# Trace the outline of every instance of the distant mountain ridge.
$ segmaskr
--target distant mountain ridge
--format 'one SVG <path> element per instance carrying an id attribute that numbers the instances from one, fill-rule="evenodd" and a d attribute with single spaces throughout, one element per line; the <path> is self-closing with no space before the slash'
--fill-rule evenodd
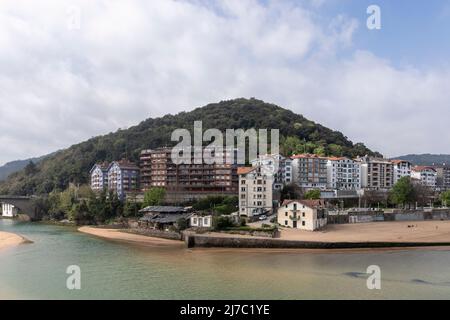
<path id="1" fill-rule="evenodd" d="M 46 157 L 47 156 L 40 156 L 42 157 L 28 158 L 30 159 L 21 160 L 17 160 L 9 162 L 2 166 L 0 166 L 0 181 L 2 181 L 6 179 L 10 174 L 17 172 L 23 169 L 31 162 L 35 163 L 35 164 L 39 163 L 42 159 Z"/>
<path id="2" fill-rule="evenodd" d="M 426 165 L 430 166 L 435 165 L 444 165 L 442 164 L 450 165 L 450 155 L 448 154 L 408 154 L 410 155 L 406 155 L 393 158 L 394 159 L 405 160 L 409 161 L 415 165 Z"/>
<path id="3" fill-rule="evenodd" d="M 340 132 L 329 129 L 287 109 L 260 100 L 239 98 L 215 103 L 187 112 L 155 118 L 150 118 L 133 127 L 93 138 L 55 153 L 41 161 L 32 172 L 24 170 L 14 173 L 4 181 L 0 183 L 0 194 L 14 194 L 18 195 L 43 194 L 56 190 L 62 190 L 68 187 L 69 183 L 82 184 L 89 183 L 89 171 L 94 164 L 98 162 L 118 160 L 126 158 L 137 163 L 141 150 L 176 145 L 171 140 L 171 133 L 176 129 L 188 129 L 192 134 L 194 121 L 201 120 L 203 124 L 203 129 L 216 128 L 223 132 L 227 129 L 279 129 L 280 137 L 280 148 L 284 154 L 308 152 L 314 152 L 326 155 L 355 157 L 359 155 L 381 155 L 370 150 L 362 143 L 355 144 Z"/>

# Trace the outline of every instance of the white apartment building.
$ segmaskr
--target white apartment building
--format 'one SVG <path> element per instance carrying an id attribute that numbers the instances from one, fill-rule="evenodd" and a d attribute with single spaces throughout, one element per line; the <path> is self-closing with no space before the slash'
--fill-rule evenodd
<path id="1" fill-rule="evenodd" d="M 285 200 L 282 205 L 278 210 L 277 215 L 277 220 L 279 224 L 285 227 L 310 231 L 314 231 L 324 227 L 327 223 L 327 217 L 325 205 L 323 200 Z"/>
<path id="2" fill-rule="evenodd" d="M 411 177 L 418 180 L 424 185 L 434 189 L 436 189 L 437 185 L 437 171 L 433 167 L 423 166 L 415 166 L 414 168 L 413 166 Z"/>
<path id="3" fill-rule="evenodd" d="M 401 178 L 406 177 L 411 177 L 412 168 L 412 164 L 408 161 L 404 160 L 392 160 L 393 166 L 393 183 L 396 184 Z"/>
<path id="4" fill-rule="evenodd" d="M 273 186 L 274 190 L 281 190 L 284 186 L 293 182 L 292 171 L 292 160 L 283 156 L 279 154 L 274 154 L 272 155 L 260 155 L 258 158 L 251 161 L 251 165 L 254 167 L 261 166 L 265 172 L 269 174 L 273 172 L 273 178 L 274 182 Z"/>
<path id="5" fill-rule="evenodd" d="M 298 186 L 307 190 L 310 189 L 316 189 L 325 190 L 327 187 L 327 166 L 328 158 L 312 154 L 301 154 L 299 155 L 295 155 L 291 157 L 292 163 L 293 182 L 297 184 Z"/>
<path id="6" fill-rule="evenodd" d="M 92 190 L 97 191 L 101 191 L 108 188 L 108 169 L 109 165 L 108 163 L 104 163 L 102 164 L 95 164 L 90 171 L 90 185 Z"/>
<path id="7" fill-rule="evenodd" d="M 2 203 L 2 215 L 3 217 L 7 217 L 11 218 L 17 216 L 18 212 L 17 208 L 13 205 L 6 203 Z"/>
<path id="8" fill-rule="evenodd" d="M 353 160 L 345 157 L 329 157 L 327 163 L 327 186 L 329 189 L 340 190 L 357 190 L 361 189 L 361 165 Z"/>
<path id="9" fill-rule="evenodd" d="M 248 217 L 271 213 L 273 208 L 273 186 L 274 180 L 271 174 L 265 174 L 262 166 L 256 166 L 254 167 L 242 167 L 238 168 L 239 182 L 239 214 Z"/>

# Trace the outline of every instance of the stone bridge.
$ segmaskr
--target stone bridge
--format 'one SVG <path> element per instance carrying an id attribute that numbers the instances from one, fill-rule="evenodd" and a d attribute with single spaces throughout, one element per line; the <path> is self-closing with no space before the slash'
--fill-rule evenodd
<path id="1" fill-rule="evenodd" d="M 40 217 L 37 216 L 37 210 L 33 197 L 22 196 L 0 195 L 0 203 L 5 203 L 13 205 L 17 208 L 20 214 L 25 214 L 29 216 L 32 220 L 36 220 Z"/>

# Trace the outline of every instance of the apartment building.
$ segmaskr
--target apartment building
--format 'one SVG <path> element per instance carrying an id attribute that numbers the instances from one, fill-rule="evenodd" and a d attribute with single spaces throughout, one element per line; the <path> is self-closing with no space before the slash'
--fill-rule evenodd
<path id="1" fill-rule="evenodd" d="M 443 170 L 442 177 L 443 182 L 442 185 L 442 189 L 445 191 L 450 190 L 450 166 L 448 166 L 444 165 L 442 169 Z"/>
<path id="2" fill-rule="evenodd" d="M 429 187 L 433 189 L 437 189 L 437 172 L 435 168 L 428 166 L 416 166 L 412 168 L 412 172 L 411 177 L 418 180 L 424 185 Z"/>
<path id="3" fill-rule="evenodd" d="M 412 164 L 408 161 L 404 160 L 392 160 L 393 166 L 393 183 L 396 184 L 401 178 L 406 177 L 411 177 L 412 168 Z"/>
<path id="4" fill-rule="evenodd" d="M 363 189 L 382 190 L 388 190 L 392 188 L 394 180 L 393 173 L 393 163 L 386 159 L 375 158 L 366 156 L 364 157 L 360 157 L 355 160 L 360 164 L 361 168 L 361 186 Z"/>
<path id="5" fill-rule="evenodd" d="M 273 175 L 274 182 L 273 186 L 274 190 L 281 190 L 284 186 L 289 184 L 293 182 L 292 171 L 292 159 L 284 157 L 279 154 L 272 155 L 262 155 L 255 159 L 250 162 L 253 167 L 261 166 L 268 173 L 272 173 Z"/>
<path id="6" fill-rule="evenodd" d="M 262 166 L 255 166 L 253 167 L 242 167 L 238 168 L 239 182 L 239 215 L 244 216 L 251 217 L 259 215 L 271 213 L 273 208 L 273 186 L 274 180 L 272 174 L 266 174 Z"/>
<path id="7" fill-rule="evenodd" d="M 446 191 L 450 190 L 450 166 L 448 166 L 444 164 L 444 165 L 434 167 L 437 173 L 437 188 L 441 191 Z"/>
<path id="8" fill-rule="evenodd" d="M 111 163 L 108 169 L 108 189 L 116 192 L 120 199 L 125 198 L 126 194 L 130 192 L 136 192 L 140 190 L 140 171 L 139 167 L 132 163 L 126 160 L 119 161 L 115 161 Z"/>
<path id="9" fill-rule="evenodd" d="M 277 220 L 279 224 L 285 227 L 309 231 L 314 231 L 323 228 L 327 223 L 327 217 L 325 205 L 323 200 L 285 200 L 282 205 L 278 210 L 277 215 Z"/>
<path id="10" fill-rule="evenodd" d="M 108 172 L 109 164 L 105 162 L 100 164 L 95 164 L 90 171 L 90 185 L 92 190 L 95 191 L 101 191 L 108 188 Z"/>
<path id="11" fill-rule="evenodd" d="M 344 157 L 329 157 L 327 163 L 327 186 L 329 189 L 340 190 L 357 190 L 361 189 L 361 164 L 351 159 Z"/>
<path id="12" fill-rule="evenodd" d="M 183 201 L 208 195 L 219 194 L 237 194 L 238 190 L 238 184 L 237 165 L 226 163 L 226 159 L 231 157 L 231 152 L 237 152 L 234 150 L 224 150 L 218 154 L 214 154 L 215 157 L 223 159 L 222 163 L 218 163 L 208 164 L 203 162 L 200 164 L 194 164 L 194 154 L 192 151 L 190 164 L 175 164 L 172 160 L 172 148 L 160 148 L 152 150 L 142 150 L 140 158 L 140 163 L 142 175 L 141 182 L 143 192 L 154 187 L 161 187 L 166 189 L 168 193 L 173 195 L 178 194 L 183 196 Z M 182 199 L 177 200 L 182 201 Z"/>
<path id="13" fill-rule="evenodd" d="M 328 158 L 312 154 L 301 154 L 299 155 L 295 155 L 291 157 L 292 161 L 292 166 L 293 182 L 299 185 L 299 187 L 306 189 L 318 189 L 325 190 L 327 187 L 327 166 Z"/>

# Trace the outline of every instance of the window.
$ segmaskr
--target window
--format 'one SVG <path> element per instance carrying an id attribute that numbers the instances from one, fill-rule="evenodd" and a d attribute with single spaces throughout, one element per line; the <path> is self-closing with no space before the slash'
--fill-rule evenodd
<path id="1" fill-rule="evenodd" d="M 285 220 L 285 226 L 289 225 L 288 224 L 288 222 L 289 221 Z"/>
<path id="2" fill-rule="evenodd" d="M 305 226 L 305 221 L 302 221 L 302 226 Z"/>
<path id="3" fill-rule="evenodd" d="M 287 217 L 288 216 L 288 212 L 285 212 L 285 216 Z"/>
<path id="4" fill-rule="evenodd" d="M 305 217 L 305 212 L 303 212 L 302 215 L 302 217 Z"/>

